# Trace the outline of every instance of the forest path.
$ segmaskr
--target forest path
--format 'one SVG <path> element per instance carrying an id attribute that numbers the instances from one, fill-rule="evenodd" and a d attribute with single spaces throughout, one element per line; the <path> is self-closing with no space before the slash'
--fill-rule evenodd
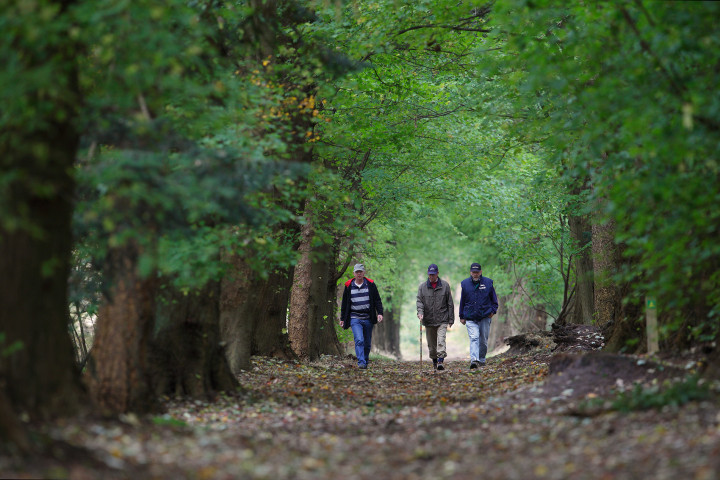
<path id="1" fill-rule="evenodd" d="M 426 361 L 421 372 L 419 362 L 373 361 L 367 371 L 357 369 L 353 357 L 327 357 L 308 363 L 253 357 L 253 370 L 238 376 L 247 393 L 241 396 L 223 396 L 215 401 L 168 400 L 165 415 L 144 418 L 124 417 L 119 422 L 83 419 L 57 424 L 46 431 L 58 441 L 93 454 L 69 458 L 51 470 L 52 463 L 33 463 L 29 471 L 57 478 L 95 478 L 286 479 L 521 479 L 718 478 L 720 467 L 720 410 L 716 401 L 694 402 L 681 407 L 621 414 L 615 411 L 580 411 L 580 401 L 609 395 L 619 381 L 648 383 L 686 373 L 669 365 L 662 368 L 643 359 L 590 352 L 583 356 L 553 355 L 546 344 L 526 354 L 505 354 L 489 359 L 487 367 L 470 372 L 465 361 L 449 361 L 444 372 L 434 372 Z M 0 462 L 0 473 L 8 472 Z"/>

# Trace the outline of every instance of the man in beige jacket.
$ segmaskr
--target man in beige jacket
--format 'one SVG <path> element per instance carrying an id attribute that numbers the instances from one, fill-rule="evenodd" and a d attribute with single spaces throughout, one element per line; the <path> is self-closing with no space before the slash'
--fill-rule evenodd
<path id="1" fill-rule="evenodd" d="M 446 355 L 446 329 L 454 324 L 454 308 L 451 290 L 449 284 L 438 277 L 438 268 L 435 263 L 428 266 L 428 280 L 419 285 L 417 297 L 417 315 L 426 330 L 426 339 L 430 357 L 433 361 L 434 368 L 438 370 L 444 370 L 443 362 Z"/>

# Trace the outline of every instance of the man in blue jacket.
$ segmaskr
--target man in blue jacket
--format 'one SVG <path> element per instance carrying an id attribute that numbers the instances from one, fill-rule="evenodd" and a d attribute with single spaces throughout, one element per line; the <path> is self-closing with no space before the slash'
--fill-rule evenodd
<path id="1" fill-rule="evenodd" d="M 492 279 L 483 276 L 480 263 L 472 263 L 470 270 L 470 277 L 461 282 L 461 295 L 459 307 L 459 314 L 460 322 L 466 325 L 470 341 L 470 355 L 471 359 L 470 370 L 486 365 L 487 344 L 491 322 L 491 318 L 496 314 L 499 306 Z"/>

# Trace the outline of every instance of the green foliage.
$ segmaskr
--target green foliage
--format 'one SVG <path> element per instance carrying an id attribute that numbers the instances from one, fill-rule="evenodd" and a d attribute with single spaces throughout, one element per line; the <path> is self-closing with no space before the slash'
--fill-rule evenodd
<path id="1" fill-rule="evenodd" d="M 185 428 L 189 426 L 185 421 L 178 419 L 166 414 L 161 416 L 156 416 L 152 418 L 152 423 L 156 425 L 163 426 L 178 428 Z"/>
<path id="2" fill-rule="evenodd" d="M 83 157 L 78 165 L 79 199 L 74 225 L 80 248 L 90 254 L 89 264 L 101 272 L 106 253 L 131 241 L 140 245 L 142 254 L 137 264 L 142 275 L 158 274 L 185 291 L 220 278 L 226 267 L 219 252 L 223 250 L 247 257 L 249 266 L 263 274 L 274 266 L 289 266 L 295 262 L 294 237 L 278 226 L 297 224 L 306 192 L 302 184 L 310 169 L 295 159 L 305 149 L 306 133 L 297 127 L 313 115 L 314 97 L 306 92 L 319 76 L 334 76 L 318 44 L 303 38 L 296 25 L 310 19 L 291 2 L 264 12 L 251 9 L 249 3 L 213 5 L 179 2 L 159 7 L 142 1 L 119 5 L 102 3 L 95 9 L 79 7 L 77 15 L 88 23 L 83 38 L 91 52 L 81 60 L 81 85 L 87 102 L 83 114 Z"/>
<path id="3" fill-rule="evenodd" d="M 336 334 L 338 339 L 341 344 L 347 343 L 353 341 L 353 335 L 351 329 L 344 329 L 336 322 L 334 322 Z"/>
<path id="4" fill-rule="evenodd" d="M 713 20 L 720 8 L 714 3 L 639 2 L 596 5 L 575 4 L 559 8 L 554 3 L 517 1 L 497 4 L 493 17 L 496 33 L 516 55 L 497 63 L 490 73 L 500 75 L 512 68 L 518 73 L 507 102 L 523 120 L 516 125 L 517 136 L 543 144 L 549 157 L 572 185 L 593 185 L 587 206 L 597 211 L 602 221 L 615 221 L 618 240 L 631 264 L 620 280 L 629 284 L 640 294 L 652 291 L 673 320 L 671 326 L 681 326 L 680 318 L 691 304 L 708 313 L 712 324 L 717 322 L 718 302 L 717 268 L 720 252 L 716 239 L 718 224 L 718 163 L 714 160 L 717 149 L 720 108 L 717 98 L 718 72 L 712 68 L 718 41 Z"/>

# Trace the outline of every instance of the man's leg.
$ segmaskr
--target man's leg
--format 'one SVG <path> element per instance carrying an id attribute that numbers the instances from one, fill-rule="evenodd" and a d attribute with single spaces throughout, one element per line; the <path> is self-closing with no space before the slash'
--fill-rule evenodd
<path id="1" fill-rule="evenodd" d="M 355 318 L 351 318 L 351 329 L 353 333 L 354 339 L 356 356 L 358 361 L 358 366 L 364 368 L 367 366 L 367 363 L 365 355 L 365 345 L 364 330 L 362 320 Z"/>
<path id="2" fill-rule="evenodd" d="M 482 319 L 479 323 L 479 328 L 480 332 L 479 339 L 479 346 L 478 359 L 481 364 L 485 365 L 486 361 L 486 357 L 488 344 L 488 340 L 491 322 L 491 317 L 487 317 Z"/>
<path id="3" fill-rule="evenodd" d="M 426 335 L 426 339 L 429 353 L 429 357 L 433 360 L 433 363 L 436 363 L 437 357 L 437 340 L 438 326 L 425 326 Z"/>
<path id="4" fill-rule="evenodd" d="M 479 346 L 480 328 L 477 321 L 470 320 L 466 320 L 466 327 L 468 332 L 470 343 L 470 355 L 471 369 L 479 360 Z"/>
<path id="5" fill-rule="evenodd" d="M 437 329 L 437 363 L 438 361 L 437 370 L 444 370 L 444 359 L 447 355 L 446 350 L 446 336 L 448 325 L 446 324 L 440 324 Z"/>
<path id="6" fill-rule="evenodd" d="M 364 319 L 363 322 L 364 347 L 364 358 L 366 365 L 369 361 L 369 356 L 371 348 L 371 344 L 373 329 L 374 325 L 372 324 L 370 319 Z"/>

